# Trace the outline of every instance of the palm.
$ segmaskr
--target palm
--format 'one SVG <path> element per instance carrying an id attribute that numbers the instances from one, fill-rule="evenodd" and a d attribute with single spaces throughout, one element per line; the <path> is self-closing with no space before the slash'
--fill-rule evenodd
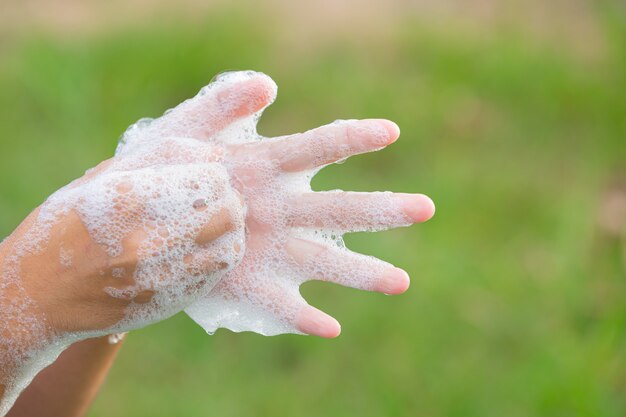
<path id="1" fill-rule="evenodd" d="M 274 100 L 276 92 L 275 84 L 261 73 L 233 73 L 220 79 L 202 94 L 187 102 L 151 124 L 149 131 L 138 136 L 131 133 L 126 137 L 129 147 L 142 146 L 156 137 L 181 136 L 196 138 L 220 149 L 221 160 L 231 175 L 231 183 L 241 194 L 247 208 L 246 225 L 246 246 L 243 260 L 220 280 L 210 293 L 187 308 L 186 312 L 210 333 L 222 326 L 235 331 L 252 330 L 266 335 L 293 332 L 313 334 L 332 338 L 341 331 L 336 320 L 307 304 L 298 291 L 299 285 L 309 279 L 325 280 L 356 288 L 395 294 L 405 291 L 408 286 L 408 276 L 403 271 L 375 258 L 353 253 L 341 245 L 341 235 L 347 231 L 378 230 L 407 225 L 430 218 L 434 210 L 432 203 L 426 196 L 385 193 L 312 192 L 309 184 L 312 177 L 321 167 L 356 154 L 380 149 L 396 140 L 399 133 L 395 124 L 382 120 L 344 121 L 292 136 L 275 138 L 262 138 L 256 134 L 255 125 L 261 111 Z"/>

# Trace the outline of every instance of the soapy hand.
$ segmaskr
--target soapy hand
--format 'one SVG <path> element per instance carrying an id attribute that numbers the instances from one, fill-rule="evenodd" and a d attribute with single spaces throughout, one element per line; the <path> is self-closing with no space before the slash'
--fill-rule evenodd
<path id="1" fill-rule="evenodd" d="M 392 294 L 402 293 L 408 288 L 409 278 L 405 272 L 375 258 L 354 253 L 342 246 L 341 235 L 346 232 L 382 230 L 428 220 L 434 214 L 434 205 L 427 196 L 389 193 L 312 192 L 309 184 L 312 177 L 324 166 L 356 154 L 378 150 L 394 142 L 399 137 L 399 128 L 388 120 L 362 120 L 340 121 L 304 133 L 275 138 L 263 138 L 256 133 L 256 123 L 263 109 L 273 102 L 277 89 L 275 83 L 264 74 L 252 72 L 225 73 L 199 94 L 157 120 L 143 122 L 130 129 L 118 150 L 121 155 L 146 146 L 162 136 L 192 137 L 206 144 L 221 149 L 221 162 L 229 173 L 233 187 L 242 195 L 246 210 L 246 246 L 243 261 L 225 275 L 211 292 L 187 308 L 186 312 L 210 333 L 221 327 L 237 331 L 254 331 L 267 335 L 289 332 L 313 334 L 325 337 L 338 336 L 340 328 L 336 320 L 306 303 L 299 293 L 299 285 L 309 279 L 325 280 L 352 287 Z"/>
<path id="2" fill-rule="evenodd" d="M 156 120 L 144 119 L 127 129 L 114 158 L 87 172 L 84 176 L 55 193 L 0 245 L 0 265 L 3 278 L 0 284 L 0 415 L 4 414 L 21 389 L 68 345 L 80 339 L 138 328 L 166 318 L 183 309 L 210 333 L 223 326 L 237 332 L 248 330 L 270 335 L 289 332 L 334 337 L 341 331 L 336 320 L 306 303 L 299 293 L 299 285 L 312 278 L 357 288 L 391 294 L 404 293 L 410 282 L 405 272 L 383 261 L 347 250 L 340 239 L 345 232 L 382 230 L 428 220 L 435 213 L 432 201 L 427 196 L 394 193 L 312 192 L 309 180 L 324 166 L 357 154 L 381 149 L 397 140 L 400 131 L 394 123 L 380 119 L 341 121 L 303 133 L 268 139 L 256 134 L 256 123 L 263 109 L 275 99 L 277 87 L 269 77 L 252 71 L 223 74 L 198 94 Z"/>

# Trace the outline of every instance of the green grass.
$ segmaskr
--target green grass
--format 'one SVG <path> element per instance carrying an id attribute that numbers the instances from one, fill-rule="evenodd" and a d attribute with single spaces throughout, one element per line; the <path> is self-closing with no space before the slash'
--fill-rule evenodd
<path id="1" fill-rule="evenodd" d="M 403 137 L 389 149 L 325 169 L 313 182 L 317 189 L 389 190 L 427 193 L 437 202 L 437 214 L 431 222 L 409 229 L 347 236 L 349 247 L 386 259 L 410 271 L 412 290 L 399 298 L 365 293 L 320 283 L 307 284 L 302 289 L 310 302 L 336 316 L 343 323 L 343 336 L 332 341 L 296 336 L 265 337 L 221 331 L 210 337 L 183 315 L 131 334 L 90 416 L 361 416 L 508 416 L 623 416 L 626 412 L 626 276 L 618 242 L 596 227 L 603 188 L 626 164 L 626 32 L 623 20 L 599 10 L 597 18 L 607 33 L 609 54 L 600 61 L 588 62 L 559 49 L 537 44 L 512 31 L 488 39 L 427 29 L 409 20 L 384 41 L 364 46 L 345 40 L 323 48 L 284 50 L 279 33 L 267 30 L 245 14 L 227 14 L 196 25 L 150 26 L 82 39 L 61 39 L 35 35 L 14 41 L 0 51 L 0 127 L 0 234 L 7 235 L 44 197 L 113 153 L 118 135 L 137 118 L 157 115 L 193 94 L 215 74 L 226 69 L 256 69 L 270 74 L 280 86 L 279 98 L 260 123 L 261 134 L 272 135 L 304 130 L 340 118 L 386 117 L 400 124 Z"/>

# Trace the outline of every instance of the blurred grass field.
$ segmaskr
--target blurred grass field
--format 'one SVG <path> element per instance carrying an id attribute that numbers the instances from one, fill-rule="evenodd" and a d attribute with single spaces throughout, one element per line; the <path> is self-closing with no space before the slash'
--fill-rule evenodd
<path id="1" fill-rule="evenodd" d="M 218 72 L 231 69 L 255 69 L 271 75 L 279 86 L 278 100 L 263 116 L 259 132 L 269 136 L 305 130 L 341 118 L 386 117 L 399 123 L 402 138 L 388 149 L 327 168 L 314 180 L 315 189 L 385 190 L 428 193 L 437 205 L 437 215 L 424 225 L 376 234 L 357 234 L 346 237 L 349 247 L 382 258 L 408 270 L 413 286 L 405 296 L 389 297 L 318 283 L 305 284 L 302 291 L 310 302 L 340 319 L 344 334 L 334 341 L 298 336 L 266 337 L 220 331 L 210 338 L 184 315 L 132 333 L 89 416 L 302 416 L 461 416 L 465 417 L 580 416 L 625 416 L 626 404 L 626 215 L 610 208 L 625 194 L 626 150 L 626 14 L 614 1 L 596 2 L 591 19 L 602 33 L 603 52 L 591 58 L 507 26 L 490 35 L 416 20 L 408 16 L 378 39 L 341 37 L 314 46 L 280 31 L 280 22 L 263 22 L 253 10 L 212 11 L 188 24 L 183 21 L 151 22 L 82 37 L 31 32 L 0 41 L 0 234 L 5 237 L 46 196 L 113 153 L 118 136 L 139 117 L 156 116 L 194 94 Z"/>

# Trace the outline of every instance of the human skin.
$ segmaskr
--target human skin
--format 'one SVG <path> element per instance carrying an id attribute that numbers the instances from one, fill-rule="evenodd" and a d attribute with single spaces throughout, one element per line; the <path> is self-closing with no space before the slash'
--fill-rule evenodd
<path id="1" fill-rule="evenodd" d="M 43 323 L 44 331 L 37 334 L 23 334 L 19 318 L 3 316 L 9 309 L 0 302 L 0 320 L 5 320 L 9 331 L 3 338 L 19 335 L 19 343 L 38 349 L 54 337 L 81 333 L 104 334 L 127 318 L 130 307 L 153 307 L 153 297 L 159 293 L 160 288 L 140 287 L 127 298 L 117 298 L 104 291 L 105 286 L 125 288 L 135 285 L 132 274 L 120 280 L 112 271 L 118 267 L 133 272 L 141 261 L 137 253 L 146 235 L 142 207 L 120 204 L 113 208 L 132 220 L 127 234 L 119 237 L 124 249 L 120 256 L 111 257 L 89 231 L 78 212 L 70 209 L 56 221 L 43 248 L 20 257 L 20 291 L 6 286 L 3 300 L 26 296 L 30 301 L 25 308 L 29 316 Z M 255 182 L 255 174 L 246 171 L 249 160 L 265 160 L 277 163 L 284 172 L 294 172 L 322 166 L 355 154 L 377 150 L 394 142 L 400 136 L 396 124 L 386 120 L 371 119 L 321 127 L 308 132 L 252 144 L 229 146 L 225 155 L 234 167 L 234 171 L 248 182 L 239 189 L 241 202 L 251 209 L 244 219 L 236 219 L 227 211 L 218 209 L 193 238 L 199 247 L 206 247 L 230 232 L 234 234 L 238 220 L 245 222 L 247 251 L 263 245 L 268 226 L 259 221 L 255 214 L 263 203 L 246 194 L 246 187 L 263 187 Z M 186 137 L 204 141 L 239 119 L 258 112 L 274 99 L 275 85 L 266 77 L 258 76 L 213 92 L 191 106 L 181 108 L 175 116 L 185 116 L 191 121 L 183 128 L 167 125 L 168 115 L 163 118 L 163 131 L 174 137 Z M 137 175 L 151 175 L 144 168 L 153 164 L 178 166 L 187 164 L 196 165 L 214 162 L 218 153 L 208 145 L 187 153 L 188 141 L 174 139 L 160 141 L 150 159 L 139 164 L 116 157 L 100 165 L 75 182 L 77 188 L 115 171 L 116 164 L 136 169 Z M 363 219 L 363 213 L 359 212 L 360 202 L 379 197 L 365 193 L 309 194 L 294 203 L 300 209 L 293 211 L 299 215 L 288 221 L 296 227 L 324 223 L 329 208 L 341 203 L 345 209 L 333 213 L 333 221 Z M 307 304 L 298 304 L 293 323 L 301 332 L 326 337 L 336 337 L 340 331 L 338 321 Z M 363 289 L 395 294 L 404 292 L 410 283 L 404 271 L 381 263 L 372 273 L 377 276 L 364 277 L 363 284 L 351 285 Z M 397 194 L 392 196 L 396 204 L 389 210 L 398 210 L 412 222 L 423 222 L 434 214 L 433 202 L 421 194 Z M 6 264 L 29 237 L 40 213 L 37 209 L 0 246 L 0 269 Z M 196 276 L 228 269 L 230 274 L 237 272 L 238 265 L 228 265 L 200 250 L 187 256 L 194 259 L 190 275 Z M 329 258 L 326 249 L 310 242 L 296 240 L 289 243 L 287 249 L 296 262 L 305 263 L 316 257 Z M 11 357 L 0 342 L 0 395 L 1 399 L 12 375 L 20 374 L 20 363 L 11 361 Z M 59 248 L 67 248 L 78 255 L 70 268 L 59 264 Z M 152 321 L 168 318 L 173 312 L 171 305 Z M 188 289 L 202 286 L 205 282 L 190 279 Z M 147 323 L 133 324 L 132 319 L 122 330 L 129 330 Z M 119 182 L 117 187 L 133 189 L 131 176 L 130 183 Z M 195 126 L 193 121 L 199 119 L 212 121 Z M 228 288 L 228 275 L 221 283 L 223 288 Z M 280 294 L 262 294 L 280 300 Z M 345 284 L 339 277 L 327 280 Z M 254 279 L 240 274 L 237 280 Z M 222 105 L 227 97 L 228 106 Z"/>
<path id="2" fill-rule="evenodd" d="M 55 417 L 77 417 L 85 415 L 105 378 L 123 342 L 111 343 L 108 336 L 80 341 L 73 345 L 60 355 L 57 361 L 42 371 L 22 393 L 6 417 L 34 417 L 38 416 Z"/>

